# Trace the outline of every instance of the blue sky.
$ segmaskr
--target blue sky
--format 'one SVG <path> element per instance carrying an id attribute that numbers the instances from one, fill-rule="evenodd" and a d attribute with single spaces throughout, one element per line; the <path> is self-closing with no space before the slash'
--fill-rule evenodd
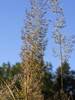
<path id="1" fill-rule="evenodd" d="M 22 29 L 24 24 L 25 8 L 27 5 L 27 1 L 29 0 L 0 0 L 0 64 L 2 64 L 4 62 L 8 62 L 8 61 L 12 63 L 13 64 L 19 61 L 20 61 L 20 57 L 21 45 L 21 29 Z M 67 35 L 74 34 L 75 34 L 75 0 L 62 0 L 62 4 L 61 4 L 64 10 L 65 20 L 66 18 L 66 23 L 67 27 L 65 27 L 65 32 Z M 58 60 L 52 56 L 52 51 L 51 47 L 52 41 L 51 42 L 49 38 L 49 41 L 46 52 L 45 53 L 45 60 L 46 60 L 52 63 L 54 67 L 58 65 Z M 71 57 L 70 62 L 72 69 L 75 69 L 74 67 L 75 63 L 74 60 L 75 52 L 73 52 Z M 49 33 L 48 35 L 50 38 L 51 34 L 51 33 Z"/>

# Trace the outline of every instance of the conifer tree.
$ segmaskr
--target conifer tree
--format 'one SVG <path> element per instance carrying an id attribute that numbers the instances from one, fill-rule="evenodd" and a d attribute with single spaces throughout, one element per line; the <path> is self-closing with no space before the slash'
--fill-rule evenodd
<path id="1" fill-rule="evenodd" d="M 23 80 L 22 84 L 25 95 L 25 99 L 23 100 L 43 100 L 42 91 L 41 86 L 42 88 L 42 82 L 43 72 L 44 60 L 43 58 L 46 45 L 47 41 L 46 37 L 47 27 L 48 26 L 46 18 L 45 19 L 46 10 L 43 8 L 44 0 L 30 0 L 31 8 L 30 10 L 26 12 L 26 16 L 24 29 L 22 35 L 22 39 L 23 43 L 21 55 L 22 61 L 23 78 Z"/>

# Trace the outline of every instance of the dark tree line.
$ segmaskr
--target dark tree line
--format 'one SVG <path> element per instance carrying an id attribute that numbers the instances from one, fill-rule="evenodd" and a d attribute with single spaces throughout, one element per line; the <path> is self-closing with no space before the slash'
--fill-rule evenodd
<path id="1" fill-rule="evenodd" d="M 57 94 L 55 93 L 59 93 L 61 88 L 61 83 L 60 85 L 61 81 L 61 75 L 60 71 L 61 69 L 59 66 L 54 73 L 52 70 L 52 65 L 47 63 L 44 68 L 45 69 L 43 69 L 45 73 L 43 78 L 42 80 L 44 84 L 42 88 L 42 93 L 44 96 L 44 100 L 54 100 L 54 97 L 55 95 L 55 99 L 57 97 Z M 3 63 L 0 68 L 0 79 L 2 78 L 4 80 L 8 83 L 9 80 L 10 82 L 16 78 L 15 84 L 14 84 L 19 91 L 21 91 L 22 88 L 21 87 L 20 79 L 16 77 L 19 75 L 21 75 L 22 71 L 21 73 L 21 64 L 19 63 L 14 64 L 16 65 L 11 65 L 10 63 L 4 64 L 6 63 Z M 73 97 L 73 100 L 75 99 L 75 71 L 70 69 L 70 67 L 68 63 L 66 62 L 62 65 L 63 73 L 63 87 L 65 94 L 67 94 L 68 97 L 72 99 L 69 100 L 72 100 Z M 1 79 L 0 81 L 0 86 L 1 84 Z M 59 97 L 60 99 L 60 94 Z M 22 96 L 21 94 L 20 96 Z M 58 100 L 56 99 L 55 100 Z"/>

